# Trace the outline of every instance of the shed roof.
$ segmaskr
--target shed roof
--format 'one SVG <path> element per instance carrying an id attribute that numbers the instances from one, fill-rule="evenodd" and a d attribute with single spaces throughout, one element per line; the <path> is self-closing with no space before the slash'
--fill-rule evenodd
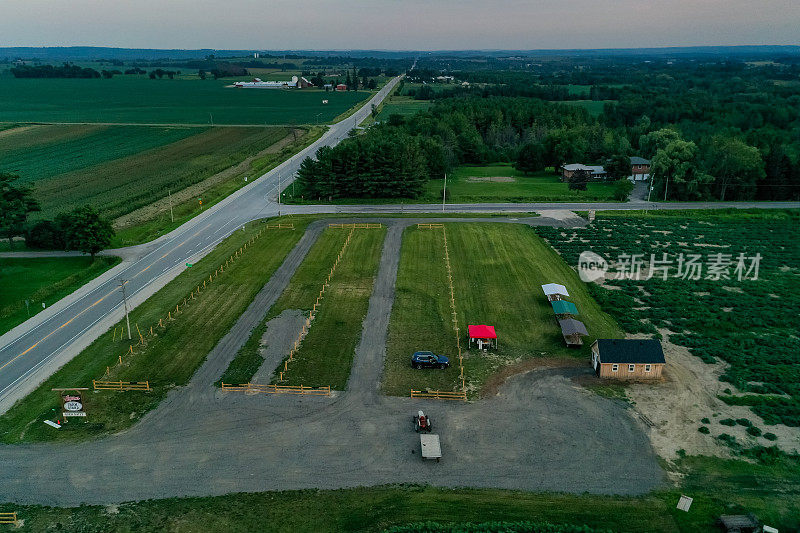
<path id="1" fill-rule="evenodd" d="M 554 300 L 550 302 L 555 314 L 569 314 L 576 315 L 578 314 L 577 307 L 571 302 L 564 300 Z"/>
<path id="2" fill-rule="evenodd" d="M 642 364 L 652 364 L 665 363 L 665 359 L 662 347 L 659 341 L 654 339 L 598 339 L 597 343 L 601 363 Z"/>
<path id="3" fill-rule="evenodd" d="M 480 339 L 489 338 L 496 339 L 497 337 L 494 326 L 484 325 L 468 325 L 468 333 L 470 338 L 476 338 Z"/>
<path id="4" fill-rule="evenodd" d="M 648 165 L 650 164 L 650 160 L 645 159 L 641 157 L 635 156 L 631 156 L 630 159 L 631 164 L 642 165 Z"/>
<path id="5" fill-rule="evenodd" d="M 588 332 L 585 326 L 582 322 L 575 319 L 570 318 L 568 319 L 557 320 L 561 328 L 563 336 L 568 336 L 577 334 L 584 335 L 588 335 Z"/>
<path id="6" fill-rule="evenodd" d="M 569 296 L 566 287 L 562 285 L 554 283 L 548 283 L 550 284 L 541 285 L 545 295 L 549 296 L 555 294 L 559 294 Z"/>

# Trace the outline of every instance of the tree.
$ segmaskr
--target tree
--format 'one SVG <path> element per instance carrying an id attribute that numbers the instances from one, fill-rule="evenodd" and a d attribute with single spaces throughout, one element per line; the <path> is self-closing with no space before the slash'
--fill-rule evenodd
<path id="1" fill-rule="evenodd" d="M 521 147 L 514 163 L 514 167 L 525 174 L 529 174 L 544 170 L 545 166 L 545 150 L 543 145 L 539 143 L 529 142 Z"/>
<path id="2" fill-rule="evenodd" d="M 0 235 L 9 240 L 9 247 L 13 250 L 13 238 L 23 234 L 29 213 L 40 211 L 39 203 L 34 199 L 32 189 L 24 186 L 13 186 L 12 182 L 18 180 L 19 176 L 0 172 Z"/>
<path id="3" fill-rule="evenodd" d="M 654 194 L 656 198 L 687 200 L 699 199 L 708 196 L 708 187 L 712 180 L 709 175 L 698 170 L 697 159 L 698 150 L 695 143 L 678 139 L 671 142 L 657 151 L 651 162 L 651 177 Z"/>
<path id="4" fill-rule="evenodd" d="M 737 138 L 723 137 L 715 137 L 712 143 L 710 167 L 715 178 L 715 188 L 720 200 L 725 200 L 726 194 L 730 188 L 735 199 L 749 199 L 754 196 L 757 182 L 765 177 L 764 162 L 758 149 L 748 145 Z"/>
<path id="5" fill-rule="evenodd" d="M 579 170 L 574 170 L 571 175 L 568 179 L 567 177 L 568 187 L 571 190 L 586 190 L 588 181 L 591 179 L 591 171 L 583 169 Z"/>
<path id="6" fill-rule="evenodd" d="M 619 180 L 628 178 L 631 174 L 632 169 L 630 159 L 628 156 L 619 154 L 611 157 L 607 162 L 604 167 L 610 180 Z"/>
<path id="7" fill-rule="evenodd" d="M 671 129 L 663 128 L 640 136 L 639 141 L 639 145 L 641 156 L 646 158 L 650 158 L 654 157 L 657 151 L 665 148 L 668 144 L 681 138 L 680 133 Z"/>
<path id="8" fill-rule="evenodd" d="M 66 250 L 66 245 L 64 231 L 60 224 L 56 221 L 47 220 L 43 220 L 32 226 L 26 233 L 25 237 L 26 245 L 31 248 L 47 249 L 52 250 Z"/>
<path id="9" fill-rule="evenodd" d="M 101 217 L 95 209 L 89 206 L 85 206 L 74 209 L 63 220 L 63 225 L 66 247 L 71 250 L 77 250 L 90 254 L 93 261 L 96 254 L 110 244 L 111 240 L 115 234 L 110 223 Z"/>
<path id="10" fill-rule="evenodd" d="M 374 78 L 370 78 L 367 86 L 370 90 L 376 89 L 376 82 Z"/>

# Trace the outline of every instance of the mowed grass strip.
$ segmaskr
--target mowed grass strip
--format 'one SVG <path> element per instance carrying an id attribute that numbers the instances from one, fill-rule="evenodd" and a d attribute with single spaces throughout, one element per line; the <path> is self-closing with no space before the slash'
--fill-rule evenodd
<path id="1" fill-rule="evenodd" d="M 361 336 L 362 324 L 366 314 L 378 266 L 386 229 L 363 229 L 355 231 L 335 271 L 309 330 L 289 366 L 282 385 L 330 386 L 334 389 L 341 390 L 345 388 L 350 372 L 356 347 Z M 287 309 L 302 309 L 307 314 L 315 302 L 322 285 L 350 230 L 327 228 L 296 273 L 285 293 L 277 303 L 270 316 L 276 315 Z"/>
<path id="2" fill-rule="evenodd" d="M 467 344 L 467 325 L 472 324 L 495 325 L 500 349 L 486 353 L 470 350 L 465 351 L 464 365 L 468 393 L 479 391 L 489 376 L 504 366 L 534 357 L 588 356 L 588 347 L 595 338 L 616 338 L 624 335 L 613 319 L 602 311 L 573 270 L 527 225 L 487 223 L 446 224 L 462 347 Z M 412 389 L 458 390 L 458 369 L 443 252 L 441 229 L 425 230 L 412 226 L 405 231 L 398 275 L 396 299 L 390 324 L 387 364 L 383 387 L 386 394 L 405 395 Z M 542 293 L 541 284 L 558 282 L 566 286 L 590 334 L 581 350 L 567 349 L 551 307 Z M 451 357 L 451 367 L 446 370 L 415 370 L 410 367 L 410 355 L 417 350 L 429 350 Z"/>
<path id="3" fill-rule="evenodd" d="M 0 258 L 0 335 L 43 310 L 42 304 L 49 306 L 78 289 L 86 283 L 120 262 L 118 257 L 98 257 L 93 261 L 88 257 L 56 257 L 52 258 Z M 30 303 L 26 310 L 26 299 Z"/>
<path id="4" fill-rule="evenodd" d="M 196 297 L 183 307 L 184 299 L 222 264 L 263 227 L 263 223 L 250 223 L 244 231 L 238 230 L 204 258 L 179 276 L 130 313 L 130 321 L 136 337 L 136 324 L 148 338 L 146 348 L 135 348 L 136 355 L 124 355 L 129 349 L 128 337 L 112 339 L 113 331 L 124 324 L 124 319 L 113 326 L 86 349 L 0 418 L 0 433 L 3 443 L 50 440 L 79 440 L 128 428 L 145 413 L 157 406 L 171 388 L 186 384 L 211 350 L 232 326 L 303 234 L 305 225 L 298 221 L 294 230 L 267 230 Z M 57 431 L 43 424 L 43 420 L 59 417 L 58 399 L 50 388 L 62 387 L 91 386 L 92 379 L 135 381 L 149 380 L 153 391 L 149 393 L 135 392 L 118 393 L 106 392 L 86 395 L 87 423 L 71 422 Z M 105 377 L 106 367 L 112 367 L 111 376 Z M 156 336 L 149 338 L 149 329 L 152 325 Z M 175 304 L 181 304 L 181 313 L 175 313 Z M 158 327 L 159 319 L 164 320 L 165 330 Z M 172 313 L 173 321 L 165 321 L 168 312 Z M 123 355 L 123 365 L 117 365 L 119 355 Z"/>

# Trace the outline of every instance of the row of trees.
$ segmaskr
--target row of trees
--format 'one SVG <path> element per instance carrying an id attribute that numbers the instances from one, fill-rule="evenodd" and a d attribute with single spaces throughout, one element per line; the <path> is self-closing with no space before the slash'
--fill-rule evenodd
<path id="1" fill-rule="evenodd" d="M 8 240 L 12 249 L 15 238 L 24 236 L 28 246 L 35 248 L 61 250 L 75 250 L 90 254 L 93 260 L 97 253 L 109 245 L 114 234 L 111 224 L 99 215 L 96 210 L 88 206 L 79 207 L 68 213 L 60 214 L 53 220 L 43 220 L 31 226 L 28 222 L 28 216 L 41 210 L 33 195 L 33 191 L 30 187 L 12 185 L 20 176 L 9 174 L 0 174 L 0 236 Z"/>

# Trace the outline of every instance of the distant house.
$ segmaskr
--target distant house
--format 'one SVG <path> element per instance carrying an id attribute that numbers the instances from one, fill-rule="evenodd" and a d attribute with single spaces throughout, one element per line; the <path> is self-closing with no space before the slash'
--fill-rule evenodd
<path id="1" fill-rule="evenodd" d="M 343 84 L 337 84 L 335 88 L 336 91 L 347 91 L 347 85 Z"/>
<path id="2" fill-rule="evenodd" d="M 593 368 L 599 377 L 623 380 L 644 380 L 660 378 L 665 364 L 665 359 L 662 347 L 658 340 L 620 339 L 598 339 L 591 346 Z"/>
<path id="3" fill-rule="evenodd" d="M 630 158 L 631 166 L 631 175 L 629 179 L 632 181 L 641 181 L 649 179 L 650 169 L 650 160 L 635 156 Z"/>
<path id="4" fill-rule="evenodd" d="M 323 87 L 325 91 L 332 91 L 333 89 L 333 85 L 329 83 L 324 85 Z"/>
<path id="5" fill-rule="evenodd" d="M 590 171 L 592 179 L 606 179 L 607 174 L 603 166 L 595 166 L 579 164 L 568 164 L 561 167 L 562 173 L 562 181 L 567 181 L 574 175 L 576 171 Z"/>

